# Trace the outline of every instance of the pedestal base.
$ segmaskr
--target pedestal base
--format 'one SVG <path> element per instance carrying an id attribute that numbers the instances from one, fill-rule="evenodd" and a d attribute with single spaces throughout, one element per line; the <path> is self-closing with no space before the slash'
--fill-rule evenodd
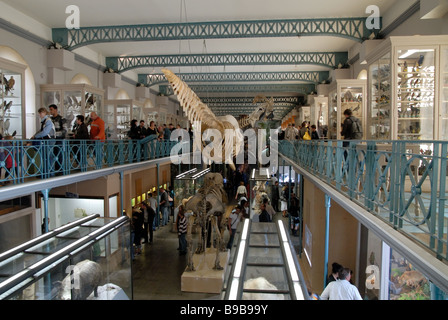
<path id="1" fill-rule="evenodd" d="M 196 271 L 187 271 L 185 270 L 181 277 L 181 290 L 187 292 L 214 293 L 220 293 L 222 289 L 225 273 L 230 255 L 230 251 L 220 252 L 219 254 L 220 264 L 223 268 L 223 270 L 217 270 L 213 269 L 215 261 L 216 253 L 215 248 L 207 248 L 205 254 L 193 254 L 193 260 Z"/>

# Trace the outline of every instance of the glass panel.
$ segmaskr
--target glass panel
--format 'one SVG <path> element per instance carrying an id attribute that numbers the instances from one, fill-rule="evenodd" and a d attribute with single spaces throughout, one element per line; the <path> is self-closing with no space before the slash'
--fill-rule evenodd
<path id="1" fill-rule="evenodd" d="M 434 136 L 433 134 L 434 122 L 434 86 L 435 74 L 434 59 L 435 49 L 403 49 L 398 51 L 397 86 L 397 113 L 398 119 L 397 138 L 405 140 L 432 140 Z"/>
<path id="2" fill-rule="evenodd" d="M 433 284 L 405 258 L 395 251 L 391 249 L 390 262 L 390 275 L 389 288 L 390 300 L 446 300 L 448 297 L 446 293 L 442 291 Z"/>
<path id="3" fill-rule="evenodd" d="M 363 110 L 362 106 L 363 102 L 363 92 L 362 87 L 353 87 L 347 86 L 349 87 L 341 87 L 341 111 L 340 115 L 341 117 L 340 121 L 341 125 L 345 120 L 344 111 L 348 109 L 352 110 L 352 115 L 357 118 L 361 121 L 361 125 L 365 125 L 362 123 L 363 115 Z"/>
<path id="4" fill-rule="evenodd" d="M 337 139 L 337 135 L 338 129 L 340 132 L 340 128 L 337 128 L 337 91 L 335 91 L 329 94 L 329 109 L 328 114 L 329 112 L 329 126 L 328 130 L 329 139 Z"/>
<path id="5" fill-rule="evenodd" d="M 64 111 L 61 111 L 61 114 L 67 119 L 67 123 L 68 133 L 72 135 L 74 124 L 75 124 L 76 116 L 81 114 L 81 91 L 64 91 Z"/>
<path id="6" fill-rule="evenodd" d="M 279 246 L 279 242 L 278 235 L 276 234 L 251 234 L 249 244 L 252 246 Z M 268 248 L 265 249 L 268 250 Z M 267 252 L 268 251 L 264 252 L 267 253 Z"/>
<path id="7" fill-rule="evenodd" d="M 242 298 L 245 300 L 254 299 L 254 294 L 255 297 L 273 300 L 274 297 L 271 298 L 271 292 L 274 292 L 275 297 L 279 300 L 285 299 L 284 294 L 277 295 L 275 292 L 281 290 L 289 291 L 288 281 L 284 267 L 276 267 L 268 266 L 270 267 L 256 266 L 247 266 L 245 272 L 244 279 L 243 291 L 251 290 L 261 291 L 260 293 L 244 292 Z M 266 294 L 261 292 L 266 291 Z"/>
<path id="8" fill-rule="evenodd" d="M 118 139 L 115 120 L 115 105 L 113 104 L 109 104 L 105 105 L 105 116 L 103 120 L 105 121 L 106 133 L 106 138 L 109 139 Z"/>
<path id="9" fill-rule="evenodd" d="M 46 242 L 42 243 L 39 244 L 25 251 L 25 252 L 36 253 L 41 253 L 50 254 L 62 249 L 72 243 L 76 241 L 76 239 L 66 239 L 52 238 Z"/>
<path id="10" fill-rule="evenodd" d="M 17 139 L 22 139 L 22 78 L 21 74 L 2 69 L 0 67 L 0 76 L 4 84 L 0 85 L 0 102 L 1 106 L 0 111 L 0 132 L 3 136 L 12 135 Z"/>
<path id="11" fill-rule="evenodd" d="M 28 267 L 42 259 L 46 257 L 46 255 L 20 253 L 0 263 L 0 282 L 4 281 L 10 276 L 12 276 Z"/>
<path id="12" fill-rule="evenodd" d="M 442 83 L 441 104 L 441 114 L 442 122 L 441 124 L 439 140 L 448 140 L 448 46 L 443 46 L 441 51 L 442 63 L 441 67 L 442 77 Z"/>
<path id="13" fill-rule="evenodd" d="M 120 104 L 121 105 L 117 105 L 116 111 L 117 123 L 117 133 L 118 139 L 127 139 L 127 132 L 128 132 L 130 128 L 131 116 L 131 107 L 130 105 Z"/>
<path id="14" fill-rule="evenodd" d="M 359 284 L 358 288 L 361 295 L 364 300 L 380 300 L 381 271 L 382 261 L 382 240 L 372 232 L 369 231 L 366 227 L 362 226 L 361 231 L 360 261 L 360 269 L 365 271 L 359 273 Z"/>
<path id="15" fill-rule="evenodd" d="M 390 116 L 391 82 L 390 54 L 387 54 L 369 67 L 369 78 L 371 82 L 370 95 L 370 114 L 368 118 L 369 126 L 368 134 L 367 138 L 374 139 L 390 139 L 391 135 L 390 126 L 390 122 L 391 118 Z"/>
<path id="16" fill-rule="evenodd" d="M 100 117 L 102 116 L 101 112 L 102 100 L 102 96 L 99 95 L 95 93 L 87 92 L 86 91 L 85 98 L 85 116 L 86 116 L 90 114 L 90 112 L 96 112 Z"/>
<path id="17" fill-rule="evenodd" d="M 282 253 L 280 249 L 281 248 L 268 248 L 270 249 L 266 252 L 265 248 L 262 248 L 250 247 L 248 251 L 248 255 L 247 258 L 246 263 L 255 264 L 282 264 L 284 263 Z"/>

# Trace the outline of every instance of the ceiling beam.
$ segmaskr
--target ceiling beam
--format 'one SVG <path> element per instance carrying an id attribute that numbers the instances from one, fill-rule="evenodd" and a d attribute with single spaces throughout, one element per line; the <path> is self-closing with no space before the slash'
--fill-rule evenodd
<path id="1" fill-rule="evenodd" d="M 188 85 L 198 96 L 200 92 L 207 93 L 228 93 L 232 92 L 247 93 L 259 92 L 264 94 L 274 92 L 292 92 L 298 94 L 309 94 L 316 91 L 315 84 L 268 84 L 260 85 L 256 84 L 238 85 L 216 85 Z M 169 85 L 159 85 L 159 92 L 164 95 L 167 96 L 174 94 L 172 87 Z"/>
<path id="2" fill-rule="evenodd" d="M 232 105 L 239 106 L 244 105 L 249 106 L 249 105 L 253 106 L 257 105 L 253 103 L 255 96 L 251 97 L 201 97 L 199 94 L 200 100 L 210 107 L 223 105 L 227 105 L 231 107 Z M 273 96 L 274 104 L 283 106 L 286 105 L 300 105 L 304 103 L 305 97 L 303 96 Z"/>
<path id="3" fill-rule="evenodd" d="M 128 56 L 122 57 L 106 57 L 106 64 L 107 67 L 119 73 L 137 68 L 150 67 L 165 67 L 167 68 L 177 66 L 187 67 L 190 66 L 222 66 L 273 65 L 317 65 L 326 67 L 330 69 L 337 68 L 338 64 L 346 65 L 348 60 L 348 52 L 280 52 L 275 53 L 233 53 L 211 54 L 191 54 L 169 55 Z"/>
<path id="4" fill-rule="evenodd" d="M 360 42 L 368 38 L 372 31 L 367 29 L 366 22 L 367 17 L 351 17 L 347 18 L 288 19 L 276 20 L 230 21 L 181 23 L 161 24 L 131 25 L 84 27 L 78 29 L 52 28 L 52 35 L 53 41 L 70 50 L 91 44 L 109 42 L 144 41 L 177 40 L 206 39 L 247 38 L 274 37 L 288 37 L 319 36 L 323 35 L 341 37 Z M 380 30 L 372 30 L 376 33 Z"/>
<path id="5" fill-rule="evenodd" d="M 329 71 L 301 71 L 299 72 L 234 72 L 212 73 L 180 73 L 176 74 L 181 80 L 187 83 L 200 82 L 256 82 L 261 81 L 265 82 L 268 81 L 272 82 L 283 81 L 297 81 L 313 83 L 321 83 L 329 78 Z M 159 84 L 168 82 L 164 74 L 138 74 L 138 82 L 149 87 Z"/>

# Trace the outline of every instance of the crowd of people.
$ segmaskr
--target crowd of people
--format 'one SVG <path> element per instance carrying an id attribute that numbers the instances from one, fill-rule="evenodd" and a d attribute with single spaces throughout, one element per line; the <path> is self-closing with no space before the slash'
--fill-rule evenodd
<path id="1" fill-rule="evenodd" d="M 157 192 L 152 192 L 148 193 L 147 200 L 140 202 L 132 208 L 131 219 L 131 237 L 132 247 L 131 256 L 133 260 L 142 253 L 142 244 L 152 244 L 154 240 L 153 232 L 164 226 L 167 226 L 172 218 L 177 224 L 179 221 L 179 214 L 183 212 L 183 208 L 177 208 L 179 212 L 175 213 L 174 206 L 174 190 L 171 185 L 168 189 L 160 188 L 158 194 L 159 198 L 157 198 Z M 182 252 L 186 252 L 186 247 L 180 251 Z"/>
<path id="2" fill-rule="evenodd" d="M 66 139 L 74 141 L 82 140 L 91 141 L 105 141 L 107 138 L 105 121 L 94 111 L 90 112 L 86 118 L 83 114 L 76 115 L 73 127 L 60 113 L 57 105 L 53 104 L 48 106 L 48 108 L 42 107 L 38 109 L 39 126 L 37 131 L 31 137 L 29 141 L 26 145 L 38 148 L 42 143 L 38 140 L 50 140 L 45 144 L 54 146 L 49 163 L 51 167 L 50 171 L 52 176 L 61 169 L 63 162 L 62 141 Z M 134 120 L 131 121 L 130 128 L 126 136 L 130 139 L 142 139 L 153 134 L 159 140 L 169 140 L 173 130 L 178 129 L 182 129 L 180 125 L 175 126 L 171 123 L 158 126 L 154 121 L 150 122 L 149 126 L 145 126 L 145 120 Z M 0 161 L 4 160 L 6 165 L 0 169 L 0 179 L 3 169 L 5 169 L 4 180 L 1 185 L 9 184 L 16 176 L 18 178 L 16 153 L 12 151 L 12 144 L 10 140 L 14 140 L 14 135 L 5 134 L 0 136 Z M 72 153 L 77 163 L 81 164 L 81 156 L 78 145 L 74 143 Z M 190 127 L 187 131 L 192 138 L 192 128 Z"/>
<path id="3" fill-rule="evenodd" d="M 176 127 L 171 123 L 167 124 L 159 125 L 154 121 L 150 121 L 149 126 L 145 126 L 145 121 L 143 120 L 138 121 L 137 119 L 133 119 L 130 124 L 130 128 L 127 134 L 128 138 L 134 140 L 143 139 L 149 136 L 153 136 L 159 140 L 170 140 L 171 134 L 175 129 L 182 129 L 178 123 Z M 191 138 L 193 134 L 191 127 L 187 130 Z"/>
<path id="4" fill-rule="evenodd" d="M 328 126 L 324 125 L 317 127 L 315 124 L 311 125 L 309 121 L 303 121 L 302 124 L 297 127 L 294 123 L 289 123 L 287 127 L 279 132 L 279 140 L 287 140 L 291 141 L 298 140 L 316 140 L 323 139 L 327 136 L 328 130 Z"/>

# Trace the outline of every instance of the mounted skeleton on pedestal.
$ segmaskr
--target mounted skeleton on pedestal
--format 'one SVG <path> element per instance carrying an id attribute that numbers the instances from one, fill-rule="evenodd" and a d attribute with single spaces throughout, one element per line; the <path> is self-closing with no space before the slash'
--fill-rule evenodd
<path id="1" fill-rule="evenodd" d="M 207 225 L 210 221 L 215 238 L 215 244 L 216 254 L 215 263 L 213 269 L 222 270 L 223 268 L 220 264 L 219 253 L 225 250 L 222 234 L 225 229 L 224 227 L 225 221 L 224 217 L 226 206 L 227 196 L 223 186 L 223 177 L 218 173 L 207 173 L 204 178 L 204 184 L 195 195 L 186 200 L 184 207 L 186 214 L 188 223 L 187 232 L 187 271 L 195 271 L 193 260 L 193 240 L 192 231 L 193 225 L 199 226 L 201 231 L 199 237 L 198 246 L 195 253 L 200 254 L 206 252 L 206 244 L 208 233 Z"/>

